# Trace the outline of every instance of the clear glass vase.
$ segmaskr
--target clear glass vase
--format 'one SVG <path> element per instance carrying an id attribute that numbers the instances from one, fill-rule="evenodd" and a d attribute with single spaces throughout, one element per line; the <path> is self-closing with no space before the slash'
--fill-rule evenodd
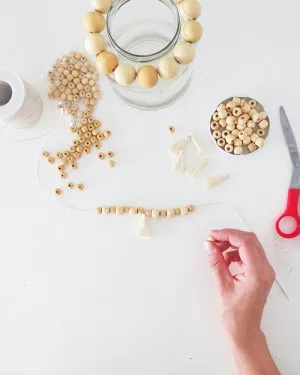
<path id="1" fill-rule="evenodd" d="M 180 37 L 181 29 L 181 22 L 179 12 L 176 4 L 171 0 L 114 0 L 113 4 L 107 16 L 107 32 L 111 45 L 112 51 L 116 52 L 121 63 L 130 63 L 137 69 L 143 64 L 150 64 L 156 67 L 159 59 L 170 54 Z M 113 76 L 109 78 L 114 90 L 119 97 L 128 104 L 137 108 L 145 110 L 159 109 L 167 106 L 171 104 L 184 94 L 188 87 L 191 77 L 192 69 L 191 64 L 187 65 L 180 65 L 180 72 L 176 77 L 170 80 L 159 79 L 157 85 L 150 89 L 141 88 L 135 81 L 131 86 L 127 87 L 122 86 L 113 80 Z"/>

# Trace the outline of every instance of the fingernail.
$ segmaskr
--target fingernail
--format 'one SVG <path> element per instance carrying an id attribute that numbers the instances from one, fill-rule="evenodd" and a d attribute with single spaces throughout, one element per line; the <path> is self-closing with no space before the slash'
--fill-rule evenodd
<path id="1" fill-rule="evenodd" d="M 213 252 L 212 251 L 212 246 L 210 242 L 208 241 L 204 241 L 204 246 L 208 252 L 209 253 Z"/>

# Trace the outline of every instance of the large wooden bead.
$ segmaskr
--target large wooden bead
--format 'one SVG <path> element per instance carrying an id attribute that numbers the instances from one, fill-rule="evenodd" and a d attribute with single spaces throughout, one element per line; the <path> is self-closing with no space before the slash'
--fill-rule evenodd
<path id="1" fill-rule="evenodd" d="M 93 33 L 98 33 L 102 31 L 104 29 L 105 25 L 105 20 L 102 14 L 96 11 L 92 11 L 88 13 L 87 13 L 83 21 L 84 26 L 88 32 Z"/>
<path id="2" fill-rule="evenodd" d="M 203 30 L 201 24 L 196 21 L 192 20 L 188 21 L 183 25 L 182 31 L 182 35 L 185 41 L 192 43 L 194 43 L 198 42 L 201 38 L 203 34 Z"/>
<path id="3" fill-rule="evenodd" d="M 115 81 L 119 84 L 123 86 L 127 86 L 131 85 L 134 81 L 136 77 L 136 71 L 134 67 L 132 65 L 128 64 L 120 64 L 115 71 L 114 75 Z"/>
<path id="4" fill-rule="evenodd" d="M 92 0 L 92 5 L 94 9 L 102 13 L 107 13 L 110 8 L 112 4 L 112 0 Z"/>
<path id="5" fill-rule="evenodd" d="M 109 74 L 111 73 L 117 68 L 118 64 L 118 59 L 116 55 L 111 52 L 105 51 L 104 51 L 97 56 L 96 63 L 98 68 L 101 73 L 105 74 Z"/>
<path id="6" fill-rule="evenodd" d="M 178 73 L 179 69 L 179 65 L 178 64 L 172 56 L 167 56 L 163 58 L 162 58 L 159 63 L 158 66 L 158 71 L 161 78 L 166 79 L 171 79 L 175 77 Z"/>
<path id="7" fill-rule="evenodd" d="M 180 5 L 181 12 L 183 16 L 186 20 L 194 20 L 198 18 L 200 16 L 201 12 L 201 8 L 200 4 L 198 0 L 184 0 Z"/>
<path id="8" fill-rule="evenodd" d="M 107 45 L 105 38 L 100 34 L 88 34 L 90 35 L 86 38 L 85 45 L 86 50 L 89 54 L 94 55 L 96 56 L 102 52 L 106 49 Z"/>
<path id="9" fill-rule="evenodd" d="M 139 83 L 142 88 L 150 88 L 154 87 L 157 83 L 158 79 L 158 73 L 156 69 L 153 66 L 149 65 L 144 65 L 139 69 L 137 74 L 138 80 Z"/>
<path id="10" fill-rule="evenodd" d="M 189 43 L 185 42 L 179 42 L 175 47 L 173 51 L 174 56 L 176 60 L 177 61 L 181 64 L 188 64 L 192 62 L 194 60 L 195 56 L 195 49 L 193 45 Z"/>

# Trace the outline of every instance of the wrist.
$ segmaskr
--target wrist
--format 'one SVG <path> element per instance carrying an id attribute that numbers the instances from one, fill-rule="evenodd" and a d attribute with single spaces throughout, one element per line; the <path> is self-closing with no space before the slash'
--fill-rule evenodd
<path id="1" fill-rule="evenodd" d="M 254 331 L 245 335 L 235 335 L 230 337 L 232 349 L 235 351 L 252 352 L 260 349 L 267 345 L 265 336 L 263 332 L 259 329 L 256 331 Z"/>

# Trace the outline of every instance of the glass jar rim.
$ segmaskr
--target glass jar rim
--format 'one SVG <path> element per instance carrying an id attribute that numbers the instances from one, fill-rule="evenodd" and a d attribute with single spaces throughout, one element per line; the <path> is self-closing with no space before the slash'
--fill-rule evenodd
<path id="1" fill-rule="evenodd" d="M 116 41 L 112 35 L 111 28 L 112 18 L 120 8 L 131 0 L 115 0 L 107 15 L 107 31 L 108 37 L 114 49 L 119 53 L 128 59 L 132 61 L 139 62 L 143 63 L 152 61 L 157 59 L 169 53 L 175 46 L 179 38 L 181 27 L 181 22 L 178 8 L 173 0 L 158 0 L 166 5 L 171 11 L 175 17 L 175 19 L 177 26 L 174 36 L 170 40 L 166 46 L 159 50 L 153 53 L 149 54 L 138 54 L 132 53 L 121 47 Z"/>

